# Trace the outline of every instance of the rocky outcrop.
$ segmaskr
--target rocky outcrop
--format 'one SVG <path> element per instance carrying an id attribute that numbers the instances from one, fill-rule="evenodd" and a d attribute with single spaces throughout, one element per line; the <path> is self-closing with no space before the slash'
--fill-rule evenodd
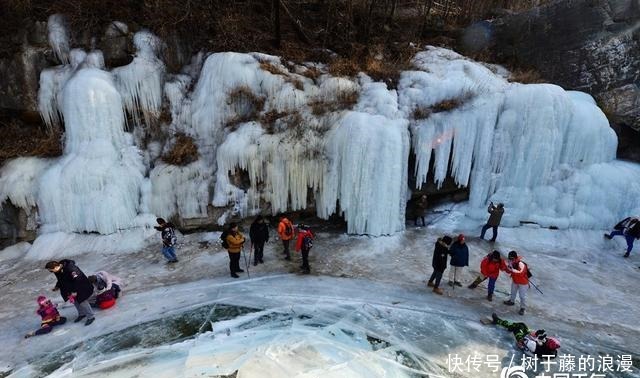
<path id="1" fill-rule="evenodd" d="M 631 138 L 631 140 L 621 140 L 621 146 L 640 145 L 637 133 L 640 129 L 640 61 L 640 0 L 557 0 L 546 5 L 518 14 L 503 15 L 492 22 L 493 33 L 492 50 L 499 61 L 535 69 L 547 81 L 559 84 L 565 88 L 588 92 L 594 96 L 618 131 L 628 126 L 637 132 L 619 134 L 621 138 Z M 630 157 L 638 153 L 622 149 L 618 151 L 620 157 Z"/>

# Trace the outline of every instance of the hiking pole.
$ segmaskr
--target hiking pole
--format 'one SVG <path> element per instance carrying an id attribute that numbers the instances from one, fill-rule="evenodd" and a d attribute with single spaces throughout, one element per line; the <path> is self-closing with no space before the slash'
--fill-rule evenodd
<path id="1" fill-rule="evenodd" d="M 530 280 L 529 279 L 529 283 L 534 286 L 535 289 L 543 295 L 543 292 Z"/>

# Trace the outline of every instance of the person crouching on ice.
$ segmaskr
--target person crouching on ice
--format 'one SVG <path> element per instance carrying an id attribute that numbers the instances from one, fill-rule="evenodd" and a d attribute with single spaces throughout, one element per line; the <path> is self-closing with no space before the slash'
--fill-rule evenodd
<path id="1" fill-rule="evenodd" d="M 526 324 L 519 322 L 515 323 L 501 319 L 494 313 L 492 315 L 493 323 L 501 326 L 512 332 L 515 337 L 517 347 L 530 357 L 536 356 L 541 359 L 545 356 L 550 356 L 554 359 L 557 355 L 557 350 L 561 347 L 558 339 L 554 337 L 548 337 L 543 329 L 535 331 L 530 330 Z"/>
<path id="2" fill-rule="evenodd" d="M 65 317 L 61 317 L 57 309 L 57 305 L 53 304 L 49 299 L 44 296 L 39 296 L 37 299 L 38 306 L 39 306 L 36 312 L 41 318 L 41 324 L 40 329 L 30 332 L 25 335 L 25 339 L 37 335 L 41 335 L 49 333 L 55 325 L 61 325 L 65 323 L 67 319 Z"/>

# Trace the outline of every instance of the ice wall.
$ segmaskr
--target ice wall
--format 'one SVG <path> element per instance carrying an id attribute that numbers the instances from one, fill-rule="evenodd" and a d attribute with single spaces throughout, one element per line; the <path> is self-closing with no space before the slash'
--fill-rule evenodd
<path id="1" fill-rule="evenodd" d="M 414 64 L 420 70 L 403 73 L 399 90 L 401 108 L 411 120 L 412 145 L 417 157 L 416 172 L 418 188 L 426 181 L 429 167 L 432 162 L 435 183 L 441 184 L 449 173 L 460 186 L 470 186 L 469 214 L 480 218 L 485 216 L 484 206 L 489 200 L 504 202 L 508 209 L 507 223 L 515 224 L 519 221 L 533 221 L 546 226 L 569 227 L 605 227 L 620 218 L 640 209 L 623 198 L 607 201 L 608 193 L 616 193 L 622 178 L 630 179 L 633 189 L 640 176 L 627 177 L 629 168 L 614 162 L 617 140 L 604 115 L 589 95 L 576 92 L 568 92 L 555 85 L 510 83 L 490 66 L 485 66 L 445 49 L 430 48 L 415 57 Z M 572 187 L 589 182 L 602 181 L 602 186 Z"/>
<path id="2" fill-rule="evenodd" d="M 121 95 L 117 92 L 110 73 L 93 68 L 84 68 L 79 70 L 68 80 L 62 92 L 62 112 L 65 122 L 65 142 L 64 155 L 59 159 L 44 173 L 39 182 L 39 195 L 38 206 L 46 231 L 93 231 L 106 234 L 132 227 L 139 208 L 140 186 L 144 171 L 138 149 L 134 147 L 131 136 L 124 132 L 124 117 Z"/>

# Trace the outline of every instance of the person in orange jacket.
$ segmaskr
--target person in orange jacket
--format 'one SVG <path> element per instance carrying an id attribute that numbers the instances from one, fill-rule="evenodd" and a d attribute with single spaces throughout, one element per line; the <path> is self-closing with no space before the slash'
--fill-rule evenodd
<path id="1" fill-rule="evenodd" d="M 289 221 L 284 215 L 280 217 L 280 221 L 278 227 L 278 233 L 283 243 L 284 249 L 285 260 L 291 260 L 290 254 L 290 250 L 289 248 L 290 242 L 294 237 L 294 229 L 293 225 L 290 220 Z"/>
<path id="2" fill-rule="evenodd" d="M 310 269 L 308 261 L 309 252 L 313 245 L 313 240 L 315 236 L 307 226 L 303 224 L 298 226 L 298 234 L 296 244 L 296 252 L 301 252 L 302 256 L 302 263 L 301 268 L 305 274 L 310 274 Z"/>
<path id="3" fill-rule="evenodd" d="M 516 294 L 520 296 L 520 309 L 519 314 L 524 316 L 526 305 L 526 298 L 529 285 L 528 267 L 521 259 L 521 257 L 517 255 L 516 251 L 511 251 L 508 255 L 509 263 L 506 270 L 512 277 L 512 282 L 510 299 L 503 303 L 509 306 L 515 305 Z"/>
<path id="4" fill-rule="evenodd" d="M 495 284 L 501 270 L 506 270 L 506 264 L 499 251 L 495 250 L 483 258 L 480 267 L 481 273 L 468 288 L 475 289 L 480 283 L 489 278 L 487 300 L 491 302 L 495 288 Z"/>
<path id="5" fill-rule="evenodd" d="M 240 272 L 241 273 L 245 271 L 241 269 L 239 264 L 241 252 L 245 239 L 242 233 L 239 232 L 237 223 L 231 223 L 229 229 L 229 233 L 226 238 L 227 243 L 228 247 L 227 248 L 229 256 L 230 262 L 229 266 L 230 266 L 231 277 L 236 278 L 240 277 L 236 273 Z"/>

